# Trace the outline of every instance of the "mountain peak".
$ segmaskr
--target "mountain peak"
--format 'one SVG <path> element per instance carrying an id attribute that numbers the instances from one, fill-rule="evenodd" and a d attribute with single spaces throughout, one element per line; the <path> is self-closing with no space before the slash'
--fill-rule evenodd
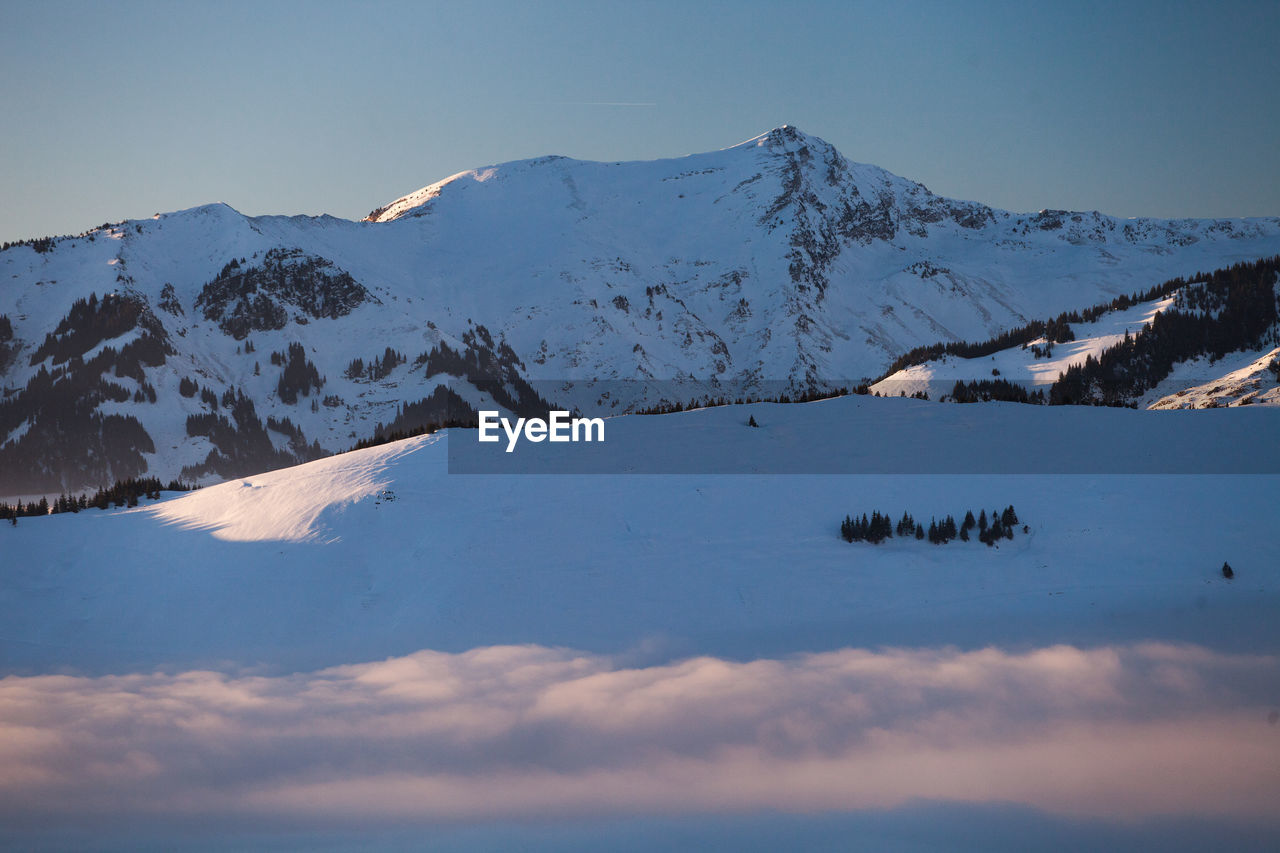
<path id="1" fill-rule="evenodd" d="M 729 148 L 737 148 L 762 147 L 772 151 L 783 152 L 794 151 L 806 146 L 816 145 L 830 147 L 825 141 L 805 133 L 794 125 L 784 124 Z"/>
<path id="2" fill-rule="evenodd" d="M 386 222 L 426 210 L 428 203 L 435 199 L 447 185 L 467 181 L 483 183 L 502 171 L 560 161 L 574 162 L 569 158 L 553 155 L 500 164 L 461 172 L 421 188 L 373 210 L 364 218 L 364 222 Z M 722 150 L 727 151 L 760 147 L 773 154 L 792 154 L 808 150 L 838 156 L 834 146 L 819 138 L 805 133 L 793 125 L 783 124 L 757 136 Z"/>

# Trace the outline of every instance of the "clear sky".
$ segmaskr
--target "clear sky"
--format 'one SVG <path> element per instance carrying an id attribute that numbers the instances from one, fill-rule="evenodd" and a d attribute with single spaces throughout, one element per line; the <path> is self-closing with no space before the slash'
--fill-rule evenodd
<path id="1" fill-rule="evenodd" d="M 0 240 L 80 231 L 101 223 L 223 200 L 245 213 L 326 213 L 357 219 L 380 204 L 465 168 L 552 153 L 591 159 L 648 159 L 722 148 L 786 122 L 829 141 L 852 160 L 875 163 L 948 195 L 1021 211 L 1052 207 L 1096 209 L 1122 216 L 1280 215 L 1280 3 L 952 2 L 509 2 L 26 2 L 0 1 Z"/>

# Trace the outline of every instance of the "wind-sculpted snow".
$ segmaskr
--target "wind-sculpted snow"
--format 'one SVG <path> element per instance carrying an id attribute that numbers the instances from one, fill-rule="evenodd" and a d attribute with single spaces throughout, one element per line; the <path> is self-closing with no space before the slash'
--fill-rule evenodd
<path id="1" fill-rule="evenodd" d="M 391 482 L 388 469 L 396 458 L 439 440 L 437 436 L 425 436 L 322 460 L 302 469 L 284 469 L 207 487 L 177 500 L 141 510 L 165 523 L 189 529 L 206 530 L 217 538 L 232 541 L 263 541 L 302 542 L 322 540 L 331 535 L 321 520 L 326 512 L 374 495 Z"/>
<path id="2" fill-rule="evenodd" d="M 331 825 L 375 820 L 417 823 L 549 816 L 890 809 L 916 799 L 1023 804 L 1041 811 L 1127 822 L 1169 815 L 1257 820 L 1274 829 L 1280 785 L 1280 733 L 1274 720 L 1280 660 L 1270 655 L 1221 654 L 1193 646 L 1150 644 L 1093 647 L 1051 646 L 1016 652 L 997 648 L 852 649 L 742 662 L 703 656 L 656 666 L 626 666 L 606 656 L 538 646 L 487 646 L 452 655 L 427 650 L 401 657 L 279 676 L 223 671 L 5 678 L 0 684 L 0 822 L 42 825 L 131 820 L 324 820 Z"/>

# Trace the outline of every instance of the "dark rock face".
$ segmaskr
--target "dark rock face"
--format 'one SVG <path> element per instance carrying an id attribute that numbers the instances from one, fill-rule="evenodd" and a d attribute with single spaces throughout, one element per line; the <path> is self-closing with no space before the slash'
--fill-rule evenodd
<path id="1" fill-rule="evenodd" d="M 361 304 L 376 300 L 365 287 L 324 258 L 307 254 L 297 249 L 273 249 L 268 251 L 260 266 L 248 266 L 241 260 L 232 259 L 212 281 L 205 285 L 195 303 L 206 319 L 216 322 L 225 333 L 241 341 L 253 331 L 279 330 L 292 318 L 302 325 L 312 319 L 335 319 L 345 316 Z"/>

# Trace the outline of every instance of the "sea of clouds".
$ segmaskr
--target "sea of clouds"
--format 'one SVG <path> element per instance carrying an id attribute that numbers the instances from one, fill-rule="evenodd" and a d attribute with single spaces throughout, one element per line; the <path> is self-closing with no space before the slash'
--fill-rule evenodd
<path id="1" fill-rule="evenodd" d="M 656 666 L 631 667 L 605 656 L 537 646 L 484 647 L 456 655 L 424 650 L 404 657 L 281 676 L 205 671 L 87 677 L 56 675 L 0 678 L 0 820 L 53 821 L 129 816 L 445 821 L 565 816 L 889 809 L 920 799 L 980 804 L 1015 803 L 1056 814 L 1121 821 L 1168 815 L 1273 821 L 1280 788 L 1280 660 L 1270 655 L 1225 654 L 1187 645 L 1138 644 L 1089 648 L 1056 646 L 1024 650 L 854 649 L 744 662 L 702 657 Z"/>

